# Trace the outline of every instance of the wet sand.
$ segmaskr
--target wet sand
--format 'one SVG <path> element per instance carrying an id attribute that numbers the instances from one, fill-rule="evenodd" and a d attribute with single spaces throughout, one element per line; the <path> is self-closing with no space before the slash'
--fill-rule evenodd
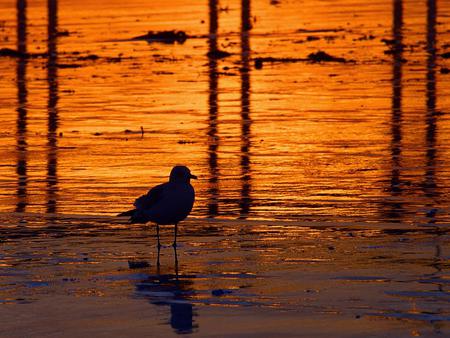
<path id="1" fill-rule="evenodd" d="M 327 337 L 444 336 L 450 332 L 448 256 L 450 240 L 447 229 L 433 226 L 420 228 L 386 224 L 381 227 L 359 224 L 308 223 L 292 224 L 258 221 L 249 222 L 191 219 L 182 225 L 179 247 L 175 252 L 170 245 L 174 231 L 166 227 L 162 233 L 162 242 L 167 245 L 161 249 L 159 269 L 154 227 L 147 226 L 131 227 L 122 221 L 106 217 L 79 217 L 62 215 L 50 218 L 29 215 L 19 218 L 3 215 L 1 235 L 2 244 L 0 325 L 8 337 L 39 336 L 93 336 L 163 336 L 190 333 L 200 336 L 258 336 Z M 129 269 L 129 262 L 148 262 L 150 266 L 139 269 Z"/>
<path id="2" fill-rule="evenodd" d="M 44 54 L 36 58 L 0 57 L 1 149 L 6 162 L 0 168 L 4 193 L 0 195 L 0 211 L 9 212 L 115 214 L 149 187 L 164 180 L 170 167 L 180 163 L 187 165 L 202 178 L 196 184 L 198 202 L 193 214 L 200 217 L 344 221 L 364 219 L 377 222 L 449 222 L 449 163 L 450 125 L 445 113 L 450 107 L 448 76 L 440 71 L 450 65 L 442 55 L 449 50 L 450 26 L 446 18 L 450 10 L 448 1 L 417 2 L 413 1 L 302 1 L 282 2 L 256 1 L 204 2 L 193 4 L 184 1 L 147 3 L 139 0 L 98 2 L 59 0 L 55 8 L 48 9 L 45 1 L 31 1 L 20 16 L 13 0 L 1 4 L 0 47 Z M 189 36 L 184 43 L 135 40 L 149 32 L 182 30 Z M 257 59 L 305 60 L 320 52 L 354 62 L 262 62 L 262 68 L 257 66 Z M 220 58 L 207 56 L 225 51 L 231 56 Z M 426 215 L 431 209 L 437 209 L 432 218 Z"/>
<path id="3" fill-rule="evenodd" d="M 447 115 L 450 108 L 449 76 L 450 2 L 441 0 L 237 1 L 130 1 L 10 0 L 0 2 L 0 260 L 0 336 L 12 337 L 111 336 L 168 336 L 182 334 L 205 336 L 380 337 L 449 336 L 449 324 L 450 122 Z M 197 200 L 189 221 L 182 223 L 179 249 L 161 248 L 159 269 L 154 227 L 130 225 L 113 215 L 127 209 L 138 195 L 166 179 L 172 165 L 187 164 L 200 178 L 195 184 Z M 163 243 L 171 243 L 172 229 L 163 230 Z"/>

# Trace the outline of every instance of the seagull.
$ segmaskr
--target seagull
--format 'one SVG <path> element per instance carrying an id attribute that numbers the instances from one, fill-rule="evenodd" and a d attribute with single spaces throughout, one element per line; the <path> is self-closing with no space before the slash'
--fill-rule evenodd
<path id="1" fill-rule="evenodd" d="M 184 166 L 176 166 L 172 168 L 168 182 L 156 186 L 150 189 L 147 194 L 141 196 L 135 200 L 134 204 L 135 208 L 121 213 L 117 216 L 130 216 L 130 223 L 144 223 L 151 222 L 156 223 L 157 229 L 158 249 L 161 247 L 159 239 L 159 225 L 170 225 L 174 224 L 175 228 L 173 247 L 176 247 L 178 223 L 186 218 L 192 210 L 195 198 L 195 193 L 194 189 L 190 183 L 190 179 L 197 179 L 197 176 L 192 175 L 188 167 Z"/>

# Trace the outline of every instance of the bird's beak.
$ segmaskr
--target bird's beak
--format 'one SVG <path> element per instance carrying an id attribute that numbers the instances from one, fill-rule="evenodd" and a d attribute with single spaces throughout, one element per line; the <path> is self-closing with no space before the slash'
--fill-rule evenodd
<path id="1" fill-rule="evenodd" d="M 196 175 L 190 174 L 190 178 L 193 179 L 197 179 L 198 177 Z"/>

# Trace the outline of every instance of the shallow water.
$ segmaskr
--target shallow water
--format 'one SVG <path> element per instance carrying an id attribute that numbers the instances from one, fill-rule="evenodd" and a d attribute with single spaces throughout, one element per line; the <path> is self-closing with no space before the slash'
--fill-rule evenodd
<path id="1" fill-rule="evenodd" d="M 0 270 L 0 323 L 9 336 L 58 336 L 62 331 L 67 336 L 163 336 L 187 333 L 194 333 L 203 336 L 253 336 L 274 334 L 280 336 L 328 337 L 337 333 L 341 337 L 393 336 L 400 337 L 445 335 L 449 333 L 449 239 L 448 232 L 431 227 L 423 229 L 401 227 L 393 225 L 373 226 L 349 224 L 342 226 L 327 223 L 299 224 L 288 222 L 193 220 L 185 221 L 177 250 L 165 245 L 157 256 L 154 228 L 145 226 L 130 228 L 128 224 L 106 217 L 89 218 L 72 216 L 44 218 L 28 215 L 19 220 L 3 218 L 0 238 L 3 246 Z M 162 244 L 169 244 L 173 236 L 172 229 L 163 229 Z M 149 266 L 138 269 L 129 268 L 129 261 L 139 264 L 146 262 Z"/>
<path id="2" fill-rule="evenodd" d="M 29 58 L 0 57 L 0 245 L 0 324 L 13 336 L 58 336 L 63 329 L 67 336 L 154 335 L 193 333 L 205 336 L 242 335 L 329 336 L 339 332 L 344 336 L 424 336 L 449 334 L 448 238 L 449 210 L 450 88 L 448 84 L 450 61 L 441 55 L 450 51 L 450 1 L 367 1 L 357 0 L 329 1 L 180 1 L 48 1 L 0 1 L 0 48 L 12 48 L 22 52 L 48 54 Z M 201 178 L 193 183 L 198 197 L 190 220 L 184 223 L 177 255 L 169 248 L 162 248 L 158 271 L 153 227 L 132 227 L 113 215 L 128 208 L 137 196 L 166 178 L 172 165 L 182 163 Z M 182 43 L 149 42 L 131 39 L 148 31 L 183 30 L 190 36 Z M 347 62 L 322 62 L 300 61 L 321 50 Z M 227 51 L 232 55 L 221 59 L 208 57 L 208 52 Z M 130 269 L 127 261 L 151 263 L 148 268 Z M 168 228 L 163 235 L 168 244 L 172 233 Z"/>
<path id="3" fill-rule="evenodd" d="M 193 214 L 208 217 L 324 220 L 363 219 L 372 221 L 447 222 L 449 207 L 449 122 L 446 113 L 450 105 L 448 75 L 440 72 L 450 64 L 440 55 L 448 50 L 450 4 L 445 1 L 342 1 L 243 1 L 243 7 L 236 1 L 191 4 L 183 1 L 152 3 L 134 0 L 124 3 L 120 1 L 59 1 L 48 22 L 45 1 L 31 1 L 26 9 L 26 25 L 16 25 L 15 1 L 1 1 L 0 47 L 16 48 L 16 34 L 27 32 L 20 48 L 33 53 L 51 52 L 51 56 L 24 60 L 0 57 L 1 168 L 2 188 L 0 211 L 115 214 L 151 185 L 164 180 L 173 164 L 184 163 L 202 178 L 195 184 L 199 199 Z M 256 57 L 301 58 L 319 50 L 354 61 L 345 63 L 328 62 L 264 63 L 262 69 L 254 69 Z M 168 44 L 129 40 L 146 32 L 170 29 L 184 30 L 192 37 L 181 43 Z M 218 49 L 232 53 L 230 57 L 218 60 L 207 58 L 207 52 Z M 98 60 L 79 60 L 91 54 L 99 56 Z M 396 43 L 387 45 L 381 39 L 395 39 Z M 436 209 L 432 217 L 427 217 L 427 211 Z M 55 29 L 68 35 L 54 35 Z"/>

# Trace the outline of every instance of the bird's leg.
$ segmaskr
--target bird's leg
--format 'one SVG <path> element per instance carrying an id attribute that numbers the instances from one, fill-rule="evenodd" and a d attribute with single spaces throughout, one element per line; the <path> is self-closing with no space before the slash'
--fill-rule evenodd
<path id="1" fill-rule="evenodd" d="M 177 224 L 179 223 L 175 223 L 175 228 L 174 241 L 172 246 L 175 248 L 177 245 Z"/>
<path id="2" fill-rule="evenodd" d="M 160 261 L 160 246 L 158 246 L 157 251 L 157 263 L 158 273 L 159 275 Z"/>
<path id="3" fill-rule="evenodd" d="M 159 224 L 157 224 L 157 230 L 156 228 L 157 232 L 157 240 L 158 254 L 161 247 L 159 233 Z"/>
<path id="4" fill-rule="evenodd" d="M 174 252 L 175 266 L 176 281 L 178 281 L 178 262 L 177 251 L 176 246 L 172 247 L 174 248 Z"/>

